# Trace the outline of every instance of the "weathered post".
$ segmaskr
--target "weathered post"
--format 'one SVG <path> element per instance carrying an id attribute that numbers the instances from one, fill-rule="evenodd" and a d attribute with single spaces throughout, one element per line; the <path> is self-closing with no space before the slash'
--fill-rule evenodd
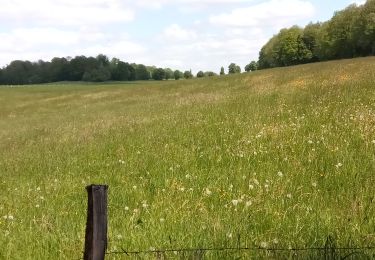
<path id="1" fill-rule="evenodd" d="M 104 260 L 107 246 L 107 195 L 108 185 L 91 185 L 86 187 L 88 195 L 87 221 L 86 226 L 85 243 L 84 260 Z"/>

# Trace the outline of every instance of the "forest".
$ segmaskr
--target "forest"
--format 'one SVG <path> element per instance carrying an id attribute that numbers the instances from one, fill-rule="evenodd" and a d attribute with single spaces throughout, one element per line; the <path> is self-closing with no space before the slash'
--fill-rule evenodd
<path id="1" fill-rule="evenodd" d="M 282 29 L 278 34 L 271 38 L 268 42 L 261 50 L 259 55 L 258 68 L 261 69 L 294 65 L 315 62 L 369 56 L 375 55 L 375 0 L 369 0 L 363 5 L 359 5 L 353 4 L 341 11 L 336 12 L 330 20 L 325 22 L 311 23 L 304 28 L 296 26 L 286 29 Z"/>

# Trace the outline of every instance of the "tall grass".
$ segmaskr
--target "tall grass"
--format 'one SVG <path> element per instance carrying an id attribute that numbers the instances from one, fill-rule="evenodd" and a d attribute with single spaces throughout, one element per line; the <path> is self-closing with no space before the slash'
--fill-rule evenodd
<path id="1" fill-rule="evenodd" d="M 82 257 L 86 212 L 86 200 L 85 185 L 93 183 L 109 184 L 109 251 L 119 250 L 122 246 L 128 250 L 140 250 L 154 248 L 175 248 L 237 246 L 239 233 L 242 246 L 283 247 L 306 247 L 323 246 L 328 235 L 334 237 L 339 246 L 375 246 L 375 58 L 366 58 L 267 70 L 248 74 L 184 81 L 123 84 L 61 84 L 26 87 L 0 87 L 0 259 L 73 259 Z M 233 255 L 222 252 L 206 254 L 207 259 L 225 258 L 232 259 Z M 256 256 L 257 252 L 246 252 L 247 256 Z"/>

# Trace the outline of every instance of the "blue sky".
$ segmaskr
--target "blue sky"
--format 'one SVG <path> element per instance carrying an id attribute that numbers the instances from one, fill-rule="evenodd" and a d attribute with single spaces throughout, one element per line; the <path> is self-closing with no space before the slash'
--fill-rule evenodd
<path id="1" fill-rule="evenodd" d="M 71 0 L 0 0 L 0 67 L 16 59 L 35 61 L 39 59 L 48 60 L 56 56 L 95 55 L 100 53 L 119 58 L 125 61 L 183 70 L 192 69 L 195 74 L 199 70 L 218 72 L 221 66 L 227 67 L 232 61 L 244 67 L 249 61 L 257 59 L 260 48 L 275 34 L 282 28 L 297 24 L 303 26 L 312 21 L 324 21 L 332 17 L 335 10 L 340 10 L 352 3 L 363 4 L 364 0 L 196 0 Z"/>

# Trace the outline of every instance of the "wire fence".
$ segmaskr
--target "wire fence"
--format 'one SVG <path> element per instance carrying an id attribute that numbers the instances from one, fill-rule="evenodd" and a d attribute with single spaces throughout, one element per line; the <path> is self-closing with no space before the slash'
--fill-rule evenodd
<path id="1" fill-rule="evenodd" d="M 322 247 L 279 248 L 271 247 L 266 245 L 250 247 L 241 243 L 241 234 L 237 234 L 237 246 L 227 247 L 178 248 L 174 248 L 143 250 L 136 251 L 123 249 L 115 251 L 107 251 L 107 232 L 108 228 L 107 217 L 107 192 L 108 186 L 104 185 L 91 185 L 86 187 L 88 194 L 88 207 L 86 227 L 84 259 L 87 260 L 98 259 L 102 260 L 106 257 L 123 258 L 150 259 L 189 259 L 193 260 L 210 259 L 313 259 L 336 260 L 375 259 L 375 245 L 360 247 L 352 246 L 342 247 L 338 246 L 333 236 L 328 236 L 325 243 Z"/>
<path id="2" fill-rule="evenodd" d="M 168 249 L 158 249 L 139 251 L 129 251 L 123 248 L 117 251 L 107 252 L 106 256 L 120 256 L 139 259 L 148 259 L 152 258 L 157 259 L 171 259 L 171 258 L 200 260 L 201 259 L 246 259 L 250 258 L 261 259 L 313 259 L 336 260 L 369 259 L 375 259 L 375 247 L 336 247 L 335 241 L 332 237 L 328 237 L 324 247 L 294 248 L 275 248 L 253 247 L 228 247 L 206 248 L 190 248 Z"/>

